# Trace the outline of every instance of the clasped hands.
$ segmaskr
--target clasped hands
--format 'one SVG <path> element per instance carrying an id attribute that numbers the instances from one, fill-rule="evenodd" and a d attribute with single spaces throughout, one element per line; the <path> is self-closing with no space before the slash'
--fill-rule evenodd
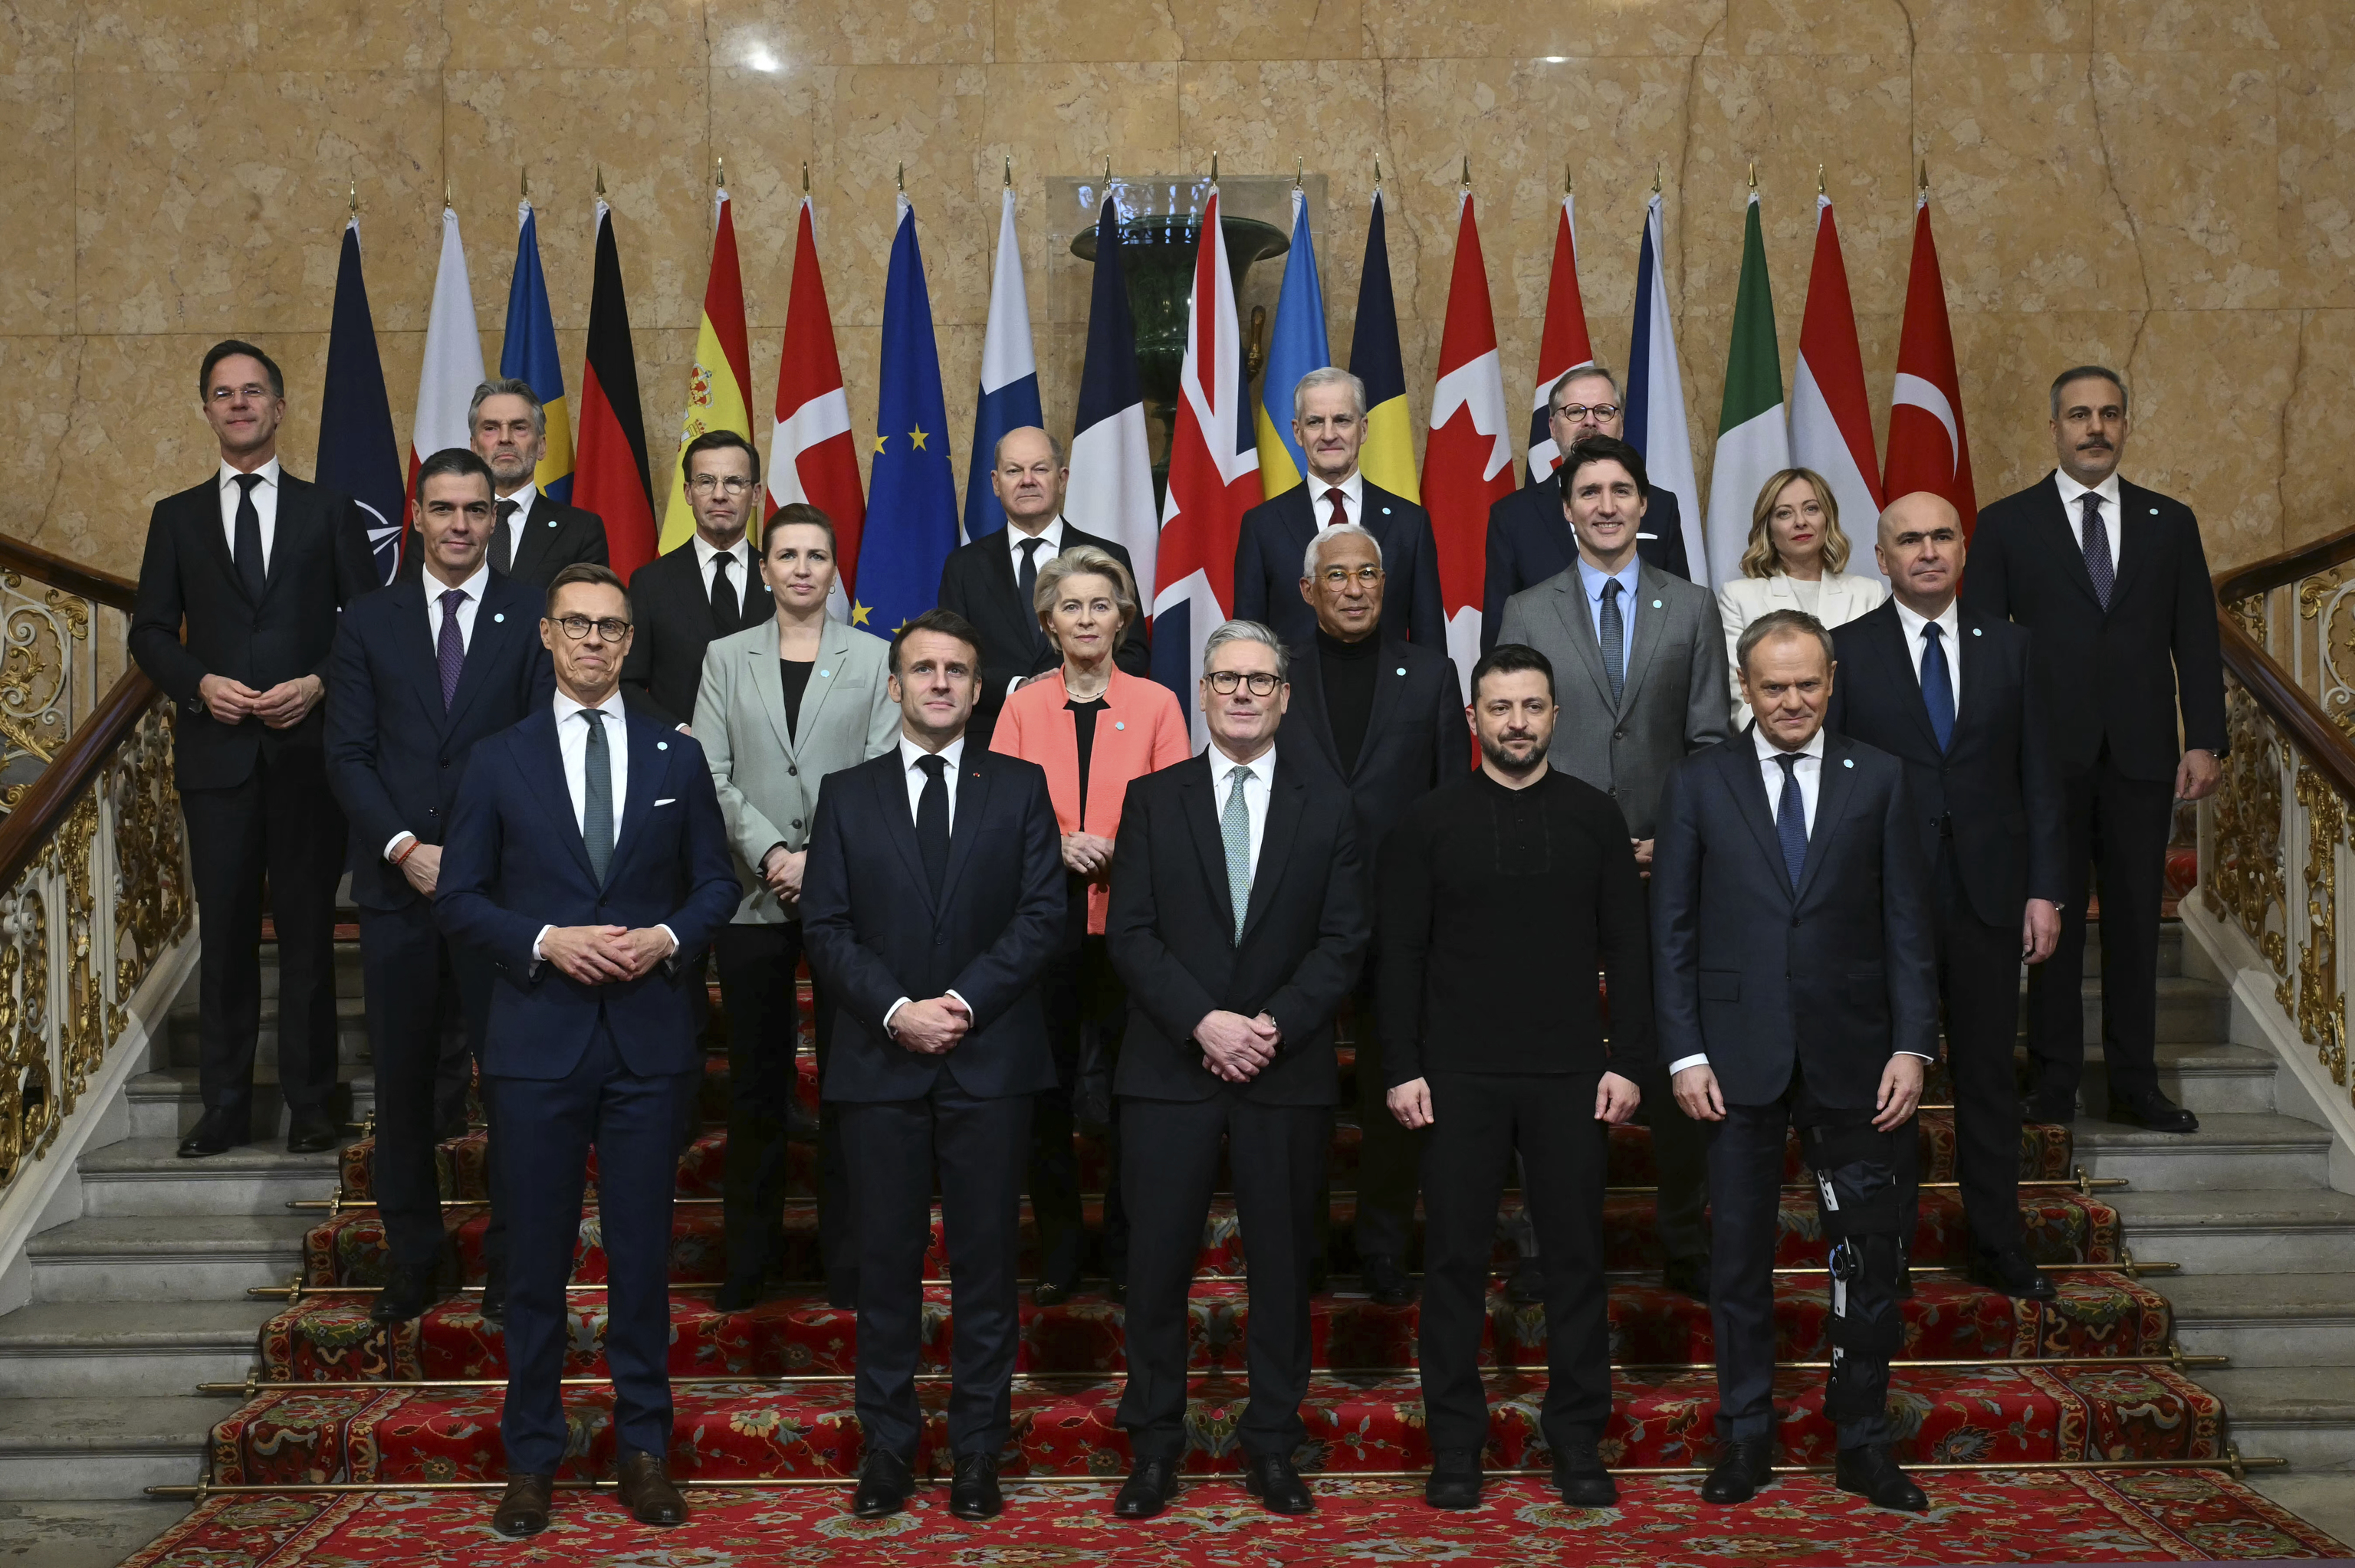
<path id="1" fill-rule="evenodd" d="M 569 977 L 583 984 L 601 984 L 641 979 L 673 951 L 673 939 L 659 927 L 626 928 L 616 926 L 579 926 L 552 927 L 539 939 L 540 955 Z"/>
<path id="2" fill-rule="evenodd" d="M 772 848 L 762 861 L 759 874 L 772 893 L 783 902 L 796 902 L 800 895 L 807 853 L 789 851 L 782 842 Z"/>
<path id="3" fill-rule="evenodd" d="M 1114 840 L 1106 836 L 1082 832 L 1060 835 L 1061 858 L 1070 871 L 1092 880 L 1103 880 L 1108 876 L 1114 848 Z"/>
<path id="4" fill-rule="evenodd" d="M 1203 1049 L 1202 1065 L 1226 1082 L 1247 1083 L 1271 1063 L 1281 1043 L 1281 1029 L 1265 1011 L 1252 1018 L 1220 1009 L 1207 1013 L 1193 1032 L 1194 1042 Z"/>
<path id="5" fill-rule="evenodd" d="M 959 998 L 946 995 L 923 1001 L 911 1001 L 900 1007 L 890 1019 L 888 1030 L 903 1047 L 926 1054 L 944 1054 L 961 1042 L 973 1025 L 972 1012 Z"/>
<path id="6" fill-rule="evenodd" d="M 234 725 L 250 716 L 259 718 L 269 727 L 283 730 L 302 722 L 324 697 L 324 683 L 317 675 L 304 675 L 259 691 L 229 677 L 211 673 L 200 678 L 198 694 L 211 717 L 221 723 Z"/>

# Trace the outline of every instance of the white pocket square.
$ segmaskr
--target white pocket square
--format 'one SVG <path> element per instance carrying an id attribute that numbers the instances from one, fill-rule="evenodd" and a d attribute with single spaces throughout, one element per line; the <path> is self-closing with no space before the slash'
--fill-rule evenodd
<path id="1" fill-rule="evenodd" d="M 676 803 L 677 798 L 662 798 L 655 800 L 650 809 L 656 809 Z"/>

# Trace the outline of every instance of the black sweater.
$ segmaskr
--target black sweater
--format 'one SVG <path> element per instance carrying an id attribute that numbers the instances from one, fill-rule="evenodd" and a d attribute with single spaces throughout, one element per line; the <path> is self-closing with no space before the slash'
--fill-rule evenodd
<path id="1" fill-rule="evenodd" d="M 1561 1075 L 1613 1069 L 1631 1077 L 1654 1052 L 1646 902 L 1624 816 L 1613 798 L 1554 768 L 1533 786 L 1509 790 L 1480 772 L 1444 785 L 1416 802 L 1384 843 L 1380 872 L 1377 999 L 1388 1087 L 1435 1072 Z M 1608 1018 L 1593 985 L 1599 967 L 1609 987 Z"/>

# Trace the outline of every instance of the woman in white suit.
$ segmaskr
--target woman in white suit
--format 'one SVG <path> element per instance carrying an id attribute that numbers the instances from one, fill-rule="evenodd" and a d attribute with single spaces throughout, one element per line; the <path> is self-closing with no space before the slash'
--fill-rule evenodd
<path id="1" fill-rule="evenodd" d="M 750 1308 L 781 1263 L 788 1126 L 796 1085 L 797 969 L 803 953 L 798 903 L 809 828 L 824 776 L 888 752 L 896 742 L 900 715 L 889 694 L 889 643 L 828 617 L 827 605 L 837 575 L 834 525 L 818 508 L 796 503 L 781 508 L 763 528 L 760 568 L 776 606 L 773 620 L 711 641 L 706 652 L 692 728 L 711 768 L 745 895 L 714 944 L 729 1033 L 730 1095 L 724 1199 L 729 1273 L 718 1302 L 725 1312 Z M 833 1305 L 856 1305 L 849 1185 L 830 1107 L 821 1107 L 820 1242 Z M 820 1071 L 830 1042 L 829 1010 L 823 992 L 814 995 Z"/>
<path id="2" fill-rule="evenodd" d="M 1727 581 L 1719 595 L 1731 679 L 1732 723 L 1739 731 L 1752 717 L 1732 652 L 1744 628 L 1770 611 L 1787 609 L 1811 614 L 1828 629 L 1856 619 L 1880 606 L 1888 589 L 1878 577 L 1845 574 L 1851 546 L 1839 523 L 1837 502 L 1828 484 L 1811 470 L 1794 468 L 1778 471 L 1766 482 L 1756 501 L 1747 547 L 1740 561 L 1741 577 Z"/>

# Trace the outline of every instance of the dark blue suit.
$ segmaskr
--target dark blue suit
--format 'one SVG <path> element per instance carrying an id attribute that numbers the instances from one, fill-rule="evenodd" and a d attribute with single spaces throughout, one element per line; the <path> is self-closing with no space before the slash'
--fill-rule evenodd
<path id="1" fill-rule="evenodd" d="M 541 597 L 494 572 L 483 591 L 456 687 L 445 710 L 425 590 L 415 576 L 356 600 L 343 614 L 330 655 L 325 728 L 328 779 L 350 827 L 348 860 L 359 917 L 368 1020 L 376 1085 L 375 1192 L 396 1266 L 432 1268 L 444 1240 L 432 1150 L 435 1129 L 463 1097 L 468 1055 L 442 1056 L 446 1019 L 463 1015 L 464 1044 L 478 1063 L 484 1047 L 492 975 L 481 955 L 444 938 L 434 925 L 432 906 L 384 856 L 385 845 L 405 831 L 428 846 L 442 844 L 468 756 L 476 740 L 508 728 L 550 701 L 553 668 L 538 633 Z M 495 1269 L 501 1264 L 503 1225 L 495 1218 L 486 1253 Z"/>
<path id="2" fill-rule="evenodd" d="M 700 1064 L 688 994 L 712 932 L 733 914 L 740 892 L 711 778 L 702 750 L 690 737 L 634 715 L 625 720 L 628 767 L 606 878 L 594 876 L 564 773 L 552 707 L 543 707 L 517 726 L 477 743 L 454 808 L 435 904 L 436 919 L 452 940 L 486 952 L 496 971 L 485 1065 L 500 1119 L 509 1248 L 508 1385 L 502 1426 L 510 1472 L 553 1473 L 565 1453 L 567 1435 L 559 1386 L 569 1334 L 564 1289 L 580 1232 L 587 1153 L 596 1148 L 602 1238 L 610 1259 L 607 1346 L 616 1401 L 613 1419 L 623 1451 L 667 1456 L 671 1433 L 666 1277 L 679 1097 L 694 1094 Z M 543 926 L 670 927 L 678 950 L 640 979 L 603 985 L 582 984 L 531 955 Z"/>
<path id="3" fill-rule="evenodd" d="M 1298 592 L 1307 545 L 1320 530 L 1329 508 L 1312 502 L 1326 487 L 1313 479 L 1247 511 L 1241 521 L 1234 573 L 1234 617 L 1268 625 L 1286 644 L 1308 641 L 1316 629 L 1316 615 Z M 1385 572 L 1386 625 L 1403 639 L 1444 652 L 1448 647 L 1435 542 L 1428 513 L 1416 503 L 1362 480 L 1360 523 L 1380 543 Z"/>
<path id="4" fill-rule="evenodd" d="M 1558 482 L 1550 478 L 1511 492 L 1491 504 L 1487 525 L 1481 642 L 1484 654 L 1497 645 L 1508 599 L 1568 569 L 1576 556 L 1576 539 L 1562 509 Z M 1652 488 L 1637 546 L 1639 558 L 1667 573 L 1690 579 L 1678 499 L 1672 490 Z"/>
<path id="5" fill-rule="evenodd" d="M 914 1459 L 922 1427 L 914 1384 L 935 1166 L 950 1255 L 955 1328 L 947 1425 L 953 1454 L 999 1453 L 1009 1437 L 1011 1378 L 1018 1332 L 1017 1260 L 1020 1196 L 1028 1154 L 1031 1096 L 1056 1084 L 1039 979 L 1062 945 L 1068 903 L 1059 831 L 1043 768 L 1027 760 L 978 748 L 968 735 L 958 760 L 948 860 L 938 895 L 924 872 L 901 747 L 826 778 L 815 812 L 801 904 L 805 947 L 815 976 L 837 1006 L 823 1092 L 837 1107 L 860 1217 L 856 1406 L 868 1446 Z M 884 1018 L 900 997 L 925 1001 L 954 991 L 971 1006 L 971 1031 L 942 1057 L 906 1049 L 885 1032 Z"/>

